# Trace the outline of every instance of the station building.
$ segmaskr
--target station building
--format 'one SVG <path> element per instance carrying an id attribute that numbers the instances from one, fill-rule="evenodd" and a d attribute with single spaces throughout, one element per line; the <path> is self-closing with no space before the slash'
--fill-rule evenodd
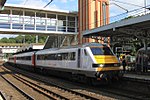
<path id="1" fill-rule="evenodd" d="M 7 60 L 7 58 L 12 55 L 12 54 L 17 52 L 20 51 L 24 51 L 30 49 L 43 49 L 44 45 L 42 44 L 29 44 L 31 45 L 27 44 L 21 44 L 13 43 L 15 44 L 10 43 L 12 44 L 8 43 L 0 43 L 0 60 L 8 61 Z"/>
<path id="2" fill-rule="evenodd" d="M 79 13 L 78 18 L 79 16 L 79 42 L 80 44 L 90 42 L 94 42 L 105 43 L 103 42 L 110 44 L 110 38 L 99 37 L 83 38 L 83 31 L 85 31 L 98 27 L 108 24 L 109 24 L 109 0 L 78 0 Z"/>
<path id="3" fill-rule="evenodd" d="M 16 53 L 18 48 L 22 47 L 22 44 L 16 44 L 4 43 L 0 43 L 0 60 L 6 60 L 8 56 L 14 53 Z"/>

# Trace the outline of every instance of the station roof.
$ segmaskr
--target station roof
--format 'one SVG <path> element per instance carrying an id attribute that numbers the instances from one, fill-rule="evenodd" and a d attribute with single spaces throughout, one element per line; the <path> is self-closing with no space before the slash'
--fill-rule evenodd
<path id="1" fill-rule="evenodd" d="M 93 30 L 88 30 L 83 32 L 83 36 L 86 37 L 97 36 L 108 37 L 120 35 L 125 36 L 131 37 L 129 36 L 133 35 L 137 35 L 141 36 L 142 35 L 148 38 L 150 38 L 150 14 L 145 14 L 147 15 L 139 16 L 134 18 L 126 19 L 113 23 L 107 25 L 92 29 Z M 147 31 L 147 34 L 145 34 L 145 31 Z"/>

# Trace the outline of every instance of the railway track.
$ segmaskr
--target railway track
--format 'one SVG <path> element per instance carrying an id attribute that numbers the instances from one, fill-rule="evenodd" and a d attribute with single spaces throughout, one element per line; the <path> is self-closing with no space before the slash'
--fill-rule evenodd
<path id="1" fill-rule="evenodd" d="M 36 83 L 30 81 L 25 78 L 23 78 L 23 77 L 16 74 L 12 74 L 13 77 L 25 84 L 37 91 L 51 99 L 55 100 L 58 99 L 70 100 L 71 99 L 80 99 L 85 100 L 83 99 L 88 100 L 86 99 L 93 100 L 99 100 L 99 98 L 93 97 L 90 95 L 85 94 L 75 91 L 74 91 L 70 89 L 65 88 L 57 85 L 53 83 L 48 82 L 47 84 L 50 86 L 52 86 L 51 89 L 47 89 L 43 87 L 38 84 L 34 84 Z M 32 76 L 32 78 L 37 79 L 35 80 L 42 81 L 38 79 Z M 7 69 L 3 68 L 3 70 L 8 71 Z M 45 81 L 42 82 L 45 83 Z"/>
<path id="2" fill-rule="evenodd" d="M 6 98 L 4 94 L 0 91 L 0 100 L 6 100 Z"/>
<path id="3" fill-rule="evenodd" d="M 1 77 L 8 83 L 13 87 L 26 98 L 29 100 L 34 100 L 34 98 L 32 97 L 24 91 L 18 87 L 12 82 L 0 74 Z M 4 100 L 5 100 L 5 99 L 4 98 Z"/>
<path id="4" fill-rule="evenodd" d="M 114 84 L 110 86 L 106 86 L 102 87 L 100 86 L 99 88 L 91 86 L 89 86 L 81 84 L 75 83 L 76 85 L 81 87 L 81 85 L 83 89 L 81 90 L 84 90 L 93 91 L 93 90 L 98 92 L 100 94 L 109 94 L 108 96 L 110 95 L 111 98 L 113 94 L 114 97 L 119 96 L 118 100 L 119 99 L 121 98 L 121 97 L 126 99 L 137 100 L 148 100 L 150 99 L 149 95 L 146 95 L 142 93 L 137 91 L 137 92 L 122 88 L 123 87 L 117 87 L 116 84 Z M 31 73 L 30 75 L 29 72 L 25 73 L 20 71 L 21 70 L 17 71 L 13 69 L 11 70 L 13 70 L 17 72 L 17 73 L 24 74 L 26 76 L 36 80 L 40 82 L 42 82 L 46 84 L 51 85 L 60 89 L 64 91 L 68 90 L 68 89 L 64 87 L 66 86 L 61 87 L 60 85 L 55 84 L 55 82 L 51 82 L 45 79 L 44 79 L 37 77 L 39 75 L 35 75 Z M 92 95 L 87 95 L 90 96 L 90 98 L 88 97 L 81 96 L 87 99 L 89 99 L 96 100 L 101 98 L 92 97 L 91 99 L 91 96 Z M 78 91 L 80 96 L 81 95 L 84 93 L 81 94 L 82 91 Z M 74 91 L 78 92 L 75 90 L 70 90 L 74 92 Z M 122 84 L 121 82 L 120 84 Z M 76 94 L 75 92 L 74 94 Z"/>
<path id="5" fill-rule="evenodd" d="M 25 84 L 32 88 L 33 89 L 37 91 L 45 96 L 46 96 L 50 99 L 54 100 L 59 99 L 70 100 L 68 98 L 58 94 L 58 93 L 53 92 L 38 85 L 23 78 L 17 75 L 13 75 L 13 77 Z"/>
<path id="6" fill-rule="evenodd" d="M 118 95 L 124 97 L 135 100 L 149 100 L 150 98 L 148 95 L 141 94 L 141 92 L 137 92 L 133 91 L 135 92 L 132 91 L 123 89 L 111 87 L 106 87 L 108 88 L 103 89 L 105 88 L 99 90 L 102 90 L 100 91 L 106 92 L 110 94 Z"/>

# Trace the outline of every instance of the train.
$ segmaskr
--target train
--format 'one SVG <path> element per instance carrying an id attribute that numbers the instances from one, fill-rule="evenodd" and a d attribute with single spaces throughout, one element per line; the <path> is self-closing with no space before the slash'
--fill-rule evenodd
<path id="1" fill-rule="evenodd" d="M 78 46 L 65 47 L 59 48 L 55 48 L 42 50 L 15 54 L 11 57 L 9 58 L 8 63 L 9 63 L 22 68 L 31 70 L 40 73 L 48 74 L 60 77 L 64 77 L 72 80 L 79 81 L 94 83 L 106 82 L 110 80 L 116 79 L 120 79 L 123 76 L 122 67 L 118 59 L 112 51 L 106 44 L 94 43 L 88 43 Z"/>
<path id="2" fill-rule="evenodd" d="M 136 71 L 140 71 L 147 72 L 150 68 L 150 47 L 148 47 L 146 52 L 144 48 L 142 48 L 137 51 L 136 60 L 136 69 L 135 67 Z"/>

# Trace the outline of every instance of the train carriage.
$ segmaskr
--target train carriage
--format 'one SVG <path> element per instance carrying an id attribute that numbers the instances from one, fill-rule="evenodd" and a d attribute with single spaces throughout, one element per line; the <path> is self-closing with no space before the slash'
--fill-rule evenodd
<path id="1" fill-rule="evenodd" d="M 110 80 L 116 78 L 122 77 L 122 68 L 118 59 L 107 45 L 96 43 L 88 43 L 80 46 L 66 47 L 60 48 L 56 48 L 43 50 L 32 52 L 23 53 L 15 54 L 14 57 L 16 57 L 16 61 L 15 61 L 18 66 L 23 65 L 24 69 L 28 68 L 35 69 L 33 70 L 41 73 L 48 74 L 49 74 L 61 77 L 70 78 L 74 80 L 86 81 L 88 79 L 96 80 L 103 80 L 105 81 Z"/>
<path id="2" fill-rule="evenodd" d="M 15 59 L 14 62 L 16 66 L 24 69 L 27 69 L 32 70 L 30 69 L 34 70 L 35 64 L 35 52 L 24 52 L 26 53 L 21 53 L 13 55 L 14 59 Z"/>
<path id="3" fill-rule="evenodd" d="M 150 68 L 150 47 L 147 48 L 147 53 L 144 48 L 139 49 L 136 56 L 136 70 L 138 71 L 142 71 L 142 68 L 144 72 L 145 70 L 147 72 Z"/>
<path id="4" fill-rule="evenodd" d="M 121 76 L 120 70 L 121 72 L 122 68 L 120 66 L 120 64 L 117 58 L 113 53 L 108 46 L 96 43 L 91 43 L 89 44 L 85 44 L 81 46 L 75 47 L 66 48 L 56 49 L 50 50 L 52 49 L 44 50 L 43 50 L 36 52 L 36 66 L 40 69 L 47 71 L 48 71 L 52 74 L 54 73 L 55 75 L 60 76 L 71 74 L 72 75 L 85 77 L 92 78 L 103 79 L 107 80 L 107 78 L 112 78 Z M 78 78 L 82 79 L 80 77 Z M 65 71 L 65 75 L 64 73 Z M 67 73 L 69 74 L 66 74 Z"/>

